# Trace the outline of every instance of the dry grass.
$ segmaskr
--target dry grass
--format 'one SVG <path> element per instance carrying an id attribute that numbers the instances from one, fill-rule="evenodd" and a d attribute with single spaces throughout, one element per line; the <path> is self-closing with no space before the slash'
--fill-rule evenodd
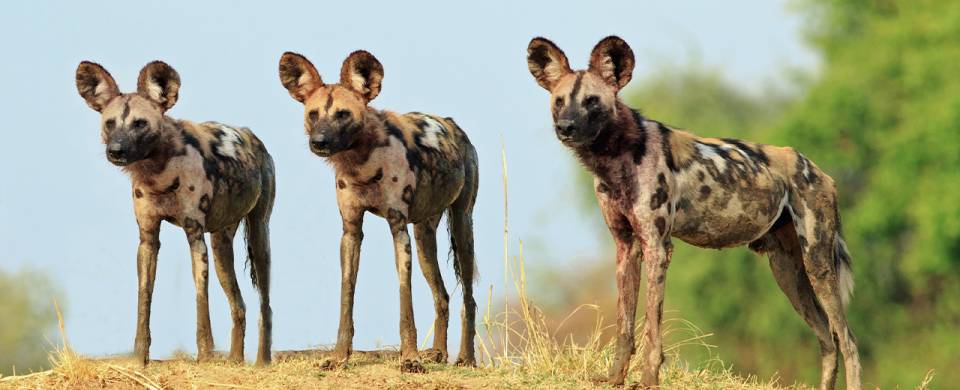
<path id="1" fill-rule="evenodd" d="M 353 358 L 348 369 L 329 372 L 318 370 L 319 356 L 308 354 L 279 359 L 269 367 L 263 368 L 220 361 L 197 363 L 187 358 L 151 362 L 147 367 L 142 368 L 130 358 L 89 359 L 77 356 L 69 352 L 61 351 L 55 355 L 54 369 L 22 376 L 0 378 L 0 389 L 76 389 L 99 388 L 140 389 L 205 389 L 209 388 L 266 389 L 443 389 L 607 388 L 601 384 L 580 376 L 577 372 L 567 372 L 562 368 L 540 372 L 530 369 L 499 368 L 495 367 L 462 368 L 449 365 L 427 364 L 428 374 L 404 374 L 399 372 L 398 361 L 392 356 L 383 357 L 361 354 Z M 781 389 L 773 383 L 763 383 L 755 379 L 737 377 L 724 370 L 709 370 L 689 371 L 674 365 L 665 370 L 663 388 L 690 389 Z"/>
<path id="2" fill-rule="evenodd" d="M 504 290 L 511 286 L 516 300 L 505 301 L 502 311 L 495 312 L 489 303 L 483 316 L 483 325 L 478 340 L 481 368 L 466 368 L 427 363 L 428 374 L 400 374 L 397 351 L 356 352 L 346 369 L 329 372 L 318 369 L 324 351 L 277 352 L 272 365 L 263 368 L 220 361 L 196 363 L 186 355 L 163 361 L 153 361 L 143 369 L 130 358 L 91 359 L 79 356 L 70 350 L 61 318 L 60 329 L 64 343 L 51 354 L 52 370 L 18 376 L 0 378 L 0 389 L 84 389 L 88 388 L 177 389 L 217 388 L 222 389 L 478 389 L 521 389 L 532 388 L 557 389 L 609 388 L 597 379 L 604 377 L 613 357 L 613 341 L 604 341 L 601 335 L 608 326 L 595 306 L 583 305 L 568 317 L 585 310 L 596 310 L 596 324 L 591 337 L 580 343 L 556 336 L 563 325 L 550 329 L 547 320 L 531 301 L 526 292 L 526 275 L 521 241 L 518 256 L 512 256 L 504 250 Z M 764 381 L 754 377 L 738 377 L 718 359 L 700 367 L 688 367 L 679 356 L 684 348 L 714 348 L 705 341 L 709 336 L 692 324 L 681 320 L 670 320 L 665 323 L 665 339 L 678 340 L 666 346 L 664 352 L 667 357 L 661 376 L 662 389 L 806 389 L 804 385 L 781 385 L 776 378 Z M 640 359 L 635 359 L 627 383 L 636 383 L 640 374 L 636 366 Z M 918 388 L 925 390 L 934 376 L 931 371 Z M 505 249 L 509 241 L 505 210 L 504 239 Z M 504 194 L 507 192 L 506 160 L 504 156 Z M 487 300 L 493 302 L 493 285 Z"/>

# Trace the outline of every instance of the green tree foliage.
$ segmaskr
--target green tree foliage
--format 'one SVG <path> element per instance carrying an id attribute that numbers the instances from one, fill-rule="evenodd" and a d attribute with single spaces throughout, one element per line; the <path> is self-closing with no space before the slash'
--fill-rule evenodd
<path id="1" fill-rule="evenodd" d="M 774 94 L 752 94 L 699 67 L 670 70 L 640 82 L 624 97 L 651 117 L 705 136 L 733 137 L 796 147 L 836 179 L 840 195 L 843 226 L 853 256 L 856 288 L 849 312 L 851 324 L 859 339 L 867 383 L 885 387 L 917 385 L 929 369 L 936 370 L 936 383 L 960 384 L 960 285 L 960 2 L 941 1 L 807 0 L 797 8 L 808 18 L 810 43 L 822 54 L 822 68 L 797 99 Z M 719 347 L 720 358 L 734 365 L 733 369 L 767 376 L 778 372 L 785 382 L 817 383 L 819 365 L 816 339 L 776 286 L 765 259 L 744 249 L 717 251 L 694 248 L 678 243 L 668 279 L 666 307 L 717 335 L 710 340 Z M 597 215 L 595 200 L 583 172 L 578 188 L 591 215 Z M 613 284 L 612 263 L 608 255 L 596 264 L 611 269 L 609 283 Z M 696 362 L 698 356 L 683 356 Z"/>
<path id="2" fill-rule="evenodd" d="M 810 35 L 827 60 L 819 80 L 780 127 L 775 141 L 800 148 L 838 179 L 846 232 L 854 256 L 857 290 L 850 312 L 866 356 L 872 363 L 867 377 L 884 384 L 913 383 L 927 369 L 936 369 L 941 383 L 960 383 L 960 374 L 954 368 L 960 366 L 960 195 L 960 3 L 945 1 L 854 1 L 819 0 L 807 6 L 837 28 L 813 29 Z"/>
<path id="3" fill-rule="evenodd" d="M 0 270 L 0 374 L 11 375 L 15 367 L 17 373 L 25 373 L 42 369 L 48 366 L 48 352 L 56 341 L 54 330 L 57 319 L 53 306 L 53 299 L 55 292 L 49 279 L 36 271 L 22 270 L 16 273 L 11 273 Z"/>

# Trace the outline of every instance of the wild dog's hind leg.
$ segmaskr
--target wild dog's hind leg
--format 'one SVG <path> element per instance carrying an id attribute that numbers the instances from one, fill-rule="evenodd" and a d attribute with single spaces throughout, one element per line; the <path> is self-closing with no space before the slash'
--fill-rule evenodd
<path id="1" fill-rule="evenodd" d="M 197 221 L 187 218 L 183 226 L 189 243 L 192 260 L 192 271 L 194 279 L 196 292 L 197 328 L 196 334 L 198 353 L 197 351 L 197 361 L 207 361 L 212 357 L 213 343 L 210 322 L 208 292 L 208 254 L 204 236 L 204 227 Z"/>
<path id="2" fill-rule="evenodd" d="M 476 275 L 476 265 L 473 223 L 472 214 L 476 199 L 478 187 L 478 179 L 475 152 L 467 164 L 465 183 L 458 197 L 448 209 L 448 222 L 452 250 L 454 254 L 454 269 L 462 288 L 463 298 L 463 307 L 461 317 L 462 323 L 460 349 L 454 365 L 472 367 L 476 366 L 475 350 L 476 318 L 476 305 L 473 293 L 473 286 Z"/>
<path id="3" fill-rule="evenodd" d="M 434 340 L 432 349 L 424 353 L 426 361 L 437 363 L 447 363 L 447 333 L 449 318 L 449 297 L 444 285 L 437 257 L 436 231 L 441 215 L 437 215 L 414 225 L 414 236 L 416 241 L 420 268 L 433 294 L 436 317 L 434 323 Z"/>
<path id="4" fill-rule="evenodd" d="M 767 234 L 757 242 L 758 246 L 750 245 L 753 249 L 767 254 L 773 274 L 780 288 L 788 298 L 794 308 L 815 333 L 819 341 L 821 353 L 821 372 L 820 389 L 834 389 L 836 380 L 838 348 L 829 328 L 827 318 L 817 301 L 805 269 L 797 235 L 792 221 L 787 217 L 787 224 L 774 231 Z"/>
<path id="5" fill-rule="evenodd" d="M 255 364 L 259 366 L 267 365 L 271 362 L 272 334 L 272 309 L 270 303 L 271 251 L 269 237 L 269 225 L 275 193 L 275 185 L 273 178 L 271 161 L 270 170 L 264 172 L 262 190 L 257 203 L 244 219 L 247 248 L 251 269 L 251 276 L 253 283 L 259 294 L 260 302 L 259 337 L 257 355 Z"/>
<path id="6" fill-rule="evenodd" d="M 399 282 L 400 310 L 400 333 L 401 343 L 400 370 L 404 372 L 419 373 L 426 372 L 420 360 L 417 348 L 417 333 L 415 325 L 412 301 L 411 279 L 412 261 L 412 251 L 410 239 L 407 229 L 407 219 L 400 211 L 391 208 L 388 213 L 388 221 L 393 237 L 396 266 Z"/>
<path id="7" fill-rule="evenodd" d="M 332 354 L 321 363 L 321 369 L 328 370 L 339 368 L 347 362 L 352 351 L 352 340 L 354 333 L 353 311 L 355 291 L 360 254 L 361 243 L 363 239 L 362 227 L 363 223 L 363 211 L 340 207 L 342 219 L 343 231 L 340 245 L 341 281 L 341 294 L 339 324 L 336 345 Z"/>
<path id="8" fill-rule="evenodd" d="M 214 260 L 217 277 L 227 297 L 231 310 L 231 316 L 233 324 L 231 335 L 231 342 L 229 360 L 236 362 L 244 361 L 245 313 L 245 304 L 238 283 L 234 266 L 234 258 L 233 241 L 238 225 L 236 224 L 211 234 L 211 244 L 214 255 Z"/>
<path id="9" fill-rule="evenodd" d="M 805 191 L 797 189 L 791 194 L 790 205 L 793 213 L 807 278 L 809 279 L 813 292 L 827 317 L 829 326 L 843 354 L 847 389 L 861 389 L 861 367 L 855 338 L 847 323 L 843 301 L 841 286 L 840 263 L 836 257 L 836 245 L 840 245 L 837 218 L 835 192 L 832 187 L 828 189 L 810 187 Z"/>
<path id="10" fill-rule="evenodd" d="M 138 286 L 138 303 L 136 337 L 134 347 L 134 354 L 139 363 L 146 364 L 149 359 L 149 349 L 151 342 L 150 328 L 149 328 L 152 298 L 157 264 L 157 257 L 160 246 L 159 236 L 160 220 L 156 219 L 138 219 L 140 241 L 137 256 Z"/>

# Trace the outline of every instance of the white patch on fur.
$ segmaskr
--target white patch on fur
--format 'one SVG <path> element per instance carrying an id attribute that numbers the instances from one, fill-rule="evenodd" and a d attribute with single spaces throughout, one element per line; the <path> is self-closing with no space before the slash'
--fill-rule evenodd
<path id="1" fill-rule="evenodd" d="M 219 154 L 230 157 L 236 158 L 237 147 L 241 142 L 239 134 L 236 129 L 230 127 L 219 123 L 218 126 L 225 134 L 220 138 L 221 143 L 218 147 Z"/>
<path id="2" fill-rule="evenodd" d="M 150 97 L 155 101 L 160 102 L 164 101 L 163 97 L 162 95 L 163 91 L 160 85 L 156 83 L 151 79 L 147 84 L 147 92 Z"/>
<path id="3" fill-rule="evenodd" d="M 853 274 L 848 261 L 839 261 L 838 278 L 841 302 L 843 309 L 847 308 L 853 294 L 854 284 Z M 841 256 L 840 251 L 849 258 L 849 251 L 845 242 L 839 234 L 835 234 L 835 251 L 834 256 Z"/>
<path id="4" fill-rule="evenodd" d="M 750 161 L 750 159 L 748 155 L 742 150 L 738 147 L 734 145 L 728 144 L 724 144 L 720 146 L 723 150 L 727 151 L 734 150 L 738 152 L 743 157 L 745 161 Z"/>
<path id="5" fill-rule="evenodd" d="M 108 87 L 106 82 L 98 82 L 98 83 L 95 88 L 94 92 L 94 96 L 98 98 L 102 98 L 102 94 L 106 91 Z"/>
<path id="6" fill-rule="evenodd" d="M 303 86 L 314 81 L 312 78 L 311 74 L 308 72 L 302 72 L 300 76 L 298 77 L 297 81 L 297 85 L 299 86 Z"/>
<path id="7" fill-rule="evenodd" d="M 352 73 L 351 78 L 351 83 L 354 89 L 364 95 L 368 94 L 370 92 L 369 88 L 364 86 L 367 80 L 361 75 L 357 73 Z"/>
<path id="8" fill-rule="evenodd" d="M 699 154 L 704 158 L 714 161 L 715 165 L 717 166 L 718 170 L 722 172 L 726 170 L 727 164 L 726 160 L 722 158 L 719 154 L 717 154 L 713 147 L 697 142 L 694 143 L 694 144 Z"/>
<path id="9" fill-rule="evenodd" d="M 439 149 L 439 137 L 446 134 L 446 130 L 443 125 L 431 117 L 424 115 L 423 120 L 427 123 L 427 127 L 423 128 L 424 136 L 422 141 L 425 146 L 435 149 Z"/>

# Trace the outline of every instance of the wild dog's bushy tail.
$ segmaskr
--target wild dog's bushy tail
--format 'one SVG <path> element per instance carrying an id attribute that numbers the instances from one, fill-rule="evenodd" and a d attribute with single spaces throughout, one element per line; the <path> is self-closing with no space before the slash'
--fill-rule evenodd
<path id="1" fill-rule="evenodd" d="M 461 197 L 465 197 L 470 201 L 462 203 L 460 198 L 447 210 L 447 224 L 450 241 L 450 253 L 453 257 L 453 266 L 458 282 L 462 285 L 472 284 L 477 277 L 478 273 L 475 257 L 472 212 L 472 203 L 475 198 L 475 194 L 462 194 Z"/>
<path id="2" fill-rule="evenodd" d="M 262 190 L 259 201 L 243 220 L 244 228 L 244 237 L 247 248 L 247 260 L 250 267 L 250 274 L 254 287 L 264 295 L 269 292 L 271 258 L 269 236 L 269 222 L 273 207 L 276 190 L 273 159 L 269 155 L 265 155 L 262 169 Z"/>
<path id="3" fill-rule="evenodd" d="M 457 280 L 461 285 L 472 284 L 476 278 L 478 273 L 475 260 L 473 236 L 472 232 L 473 228 L 471 219 L 469 215 L 455 215 L 455 211 L 451 210 L 448 214 L 448 232 L 450 240 L 450 254 L 453 258 L 453 266 Z"/>
<path id="4" fill-rule="evenodd" d="M 840 297 L 843 308 L 846 309 L 853 293 L 854 287 L 854 283 L 852 269 L 852 260 L 846 244 L 839 232 L 836 232 L 834 242 L 834 266 L 837 272 L 838 276 Z"/>
<path id="5" fill-rule="evenodd" d="M 474 248 L 474 237 L 472 213 L 476 201 L 478 186 L 478 168 L 476 150 L 466 141 L 462 146 L 467 157 L 465 161 L 465 180 L 459 196 L 447 210 L 447 222 L 449 236 L 451 241 L 450 252 L 454 258 L 453 265 L 455 273 L 459 283 L 464 286 L 472 285 L 478 274 Z"/>

